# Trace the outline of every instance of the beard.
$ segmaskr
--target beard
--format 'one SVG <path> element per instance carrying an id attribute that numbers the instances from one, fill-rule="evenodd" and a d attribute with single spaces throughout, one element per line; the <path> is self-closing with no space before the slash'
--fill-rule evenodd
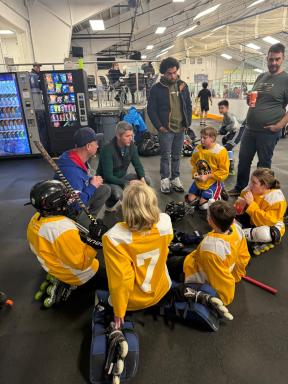
<path id="1" fill-rule="evenodd" d="M 277 73 L 279 71 L 280 67 L 280 65 L 268 65 L 268 68 L 269 72 L 273 74 L 273 73 Z"/>

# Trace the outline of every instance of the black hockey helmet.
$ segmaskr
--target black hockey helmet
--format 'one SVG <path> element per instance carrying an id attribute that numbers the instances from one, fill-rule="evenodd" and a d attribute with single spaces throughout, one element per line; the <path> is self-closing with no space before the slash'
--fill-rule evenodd
<path id="1" fill-rule="evenodd" d="M 70 197 L 70 194 L 66 188 L 63 183 L 57 180 L 46 180 L 38 183 L 33 186 L 30 192 L 30 201 L 33 206 L 41 213 L 59 214 L 60 212 L 65 210 L 65 208 L 68 204 L 68 201 Z"/>
<path id="2" fill-rule="evenodd" d="M 176 202 L 172 201 L 166 205 L 165 211 L 170 217 L 172 222 L 174 222 L 182 219 L 185 215 L 186 211 L 185 206 L 185 202 Z"/>

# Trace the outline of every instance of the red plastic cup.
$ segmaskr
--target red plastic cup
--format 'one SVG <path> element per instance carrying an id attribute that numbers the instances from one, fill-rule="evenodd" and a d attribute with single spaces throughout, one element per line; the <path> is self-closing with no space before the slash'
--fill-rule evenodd
<path id="1" fill-rule="evenodd" d="M 249 107 L 254 108 L 256 105 L 257 98 L 258 96 L 258 92 L 256 91 L 251 91 L 248 95 L 248 102 Z"/>
<path id="2" fill-rule="evenodd" d="M 244 198 L 240 197 L 239 196 L 235 203 L 236 214 L 238 215 L 242 215 L 244 212 L 247 204 Z"/>

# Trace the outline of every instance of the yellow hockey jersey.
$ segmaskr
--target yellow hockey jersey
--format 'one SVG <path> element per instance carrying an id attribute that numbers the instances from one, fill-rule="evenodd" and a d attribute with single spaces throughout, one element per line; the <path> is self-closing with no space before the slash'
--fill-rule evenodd
<path id="1" fill-rule="evenodd" d="M 233 223 L 228 234 L 221 233 L 217 233 L 213 231 L 209 232 L 197 248 L 185 258 L 183 268 L 185 276 L 185 282 L 198 283 L 208 283 L 214 288 L 225 305 L 229 304 L 233 301 L 235 289 L 235 283 L 240 281 L 242 277 L 246 274 L 245 269 L 250 259 L 250 255 L 248 251 L 247 244 L 244 233 L 239 225 Z"/>
<path id="2" fill-rule="evenodd" d="M 166 263 L 168 252 L 168 247 L 173 237 L 173 230 L 170 218 L 167 214 L 161 212 L 159 222 L 153 225 L 151 230 L 141 232 L 139 231 L 130 231 L 125 222 L 118 223 L 105 234 L 102 239 L 103 243 L 103 249 L 111 299 L 115 316 L 120 317 L 124 317 L 127 310 L 140 310 L 158 303 L 170 288 L 171 282 Z"/>
<path id="3" fill-rule="evenodd" d="M 197 187 L 202 190 L 206 190 L 213 184 L 217 181 L 224 181 L 228 177 L 229 173 L 229 159 L 227 150 L 224 147 L 217 143 L 215 143 L 212 148 L 208 149 L 204 149 L 201 144 L 197 146 L 194 150 L 191 158 L 192 172 L 192 176 L 193 178 L 195 173 L 200 173 L 197 167 L 199 160 L 204 160 L 207 164 L 207 168 L 211 171 L 212 177 L 207 180 L 208 181 L 203 182 L 196 180 L 195 181 Z"/>
<path id="4" fill-rule="evenodd" d="M 92 278 L 96 273 L 99 267 L 99 262 L 96 258 L 96 251 L 90 246 L 81 241 L 78 229 L 72 220 L 64 216 L 60 216 L 40 217 L 38 211 L 29 222 L 27 230 L 27 238 L 31 249 L 44 269 L 46 271 L 61 281 L 71 285 L 82 285 Z"/>
<path id="5" fill-rule="evenodd" d="M 277 227 L 280 228 L 281 238 L 285 232 L 285 225 L 283 219 L 287 207 L 287 203 L 285 197 L 283 193 L 280 189 L 271 189 L 266 192 L 262 195 L 253 195 L 254 201 L 247 207 L 246 211 L 250 218 L 251 224 L 255 226 L 261 226 L 265 225 L 269 226 L 273 226 L 277 224 Z M 247 191 L 247 187 L 241 193 L 241 197 Z"/>

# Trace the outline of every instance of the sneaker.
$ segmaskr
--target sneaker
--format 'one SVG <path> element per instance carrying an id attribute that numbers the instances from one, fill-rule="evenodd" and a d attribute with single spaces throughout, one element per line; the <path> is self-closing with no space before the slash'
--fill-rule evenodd
<path id="1" fill-rule="evenodd" d="M 169 178 L 163 178 L 165 179 L 161 179 L 161 189 L 160 187 L 161 192 L 167 194 L 171 193 L 170 182 Z"/>
<path id="2" fill-rule="evenodd" d="M 181 182 L 179 177 L 174 178 L 176 179 L 171 180 L 171 187 L 177 192 L 184 192 L 184 188 Z"/>
<path id="3" fill-rule="evenodd" d="M 240 196 L 240 191 L 238 189 L 234 188 L 228 191 L 229 196 L 233 196 L 236 197 Z"/>
<path id="4" fill-rule="evenodd" d="M 119 200 L 111 207 L 107 207 L 109 206 L 105 205 L 105 211 L 108 212 L 116 212 L 118 208 L 122 205 L 122 201 L 120 200 Z"/>

